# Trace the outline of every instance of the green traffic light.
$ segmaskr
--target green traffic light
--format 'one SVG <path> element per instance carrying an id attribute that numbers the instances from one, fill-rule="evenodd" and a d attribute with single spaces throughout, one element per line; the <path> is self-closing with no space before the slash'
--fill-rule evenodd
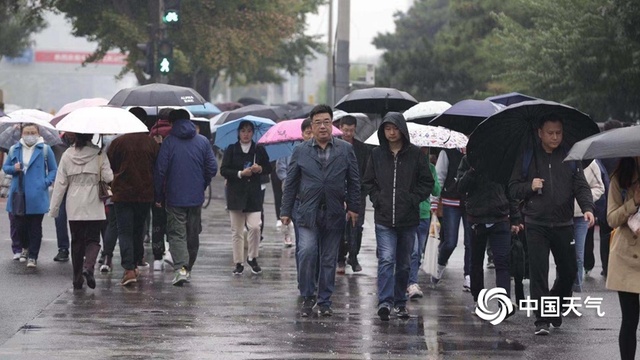
<path id="1" fill-rule="evenodd" d="M 178 12 L 171 10 L 166 12 L 164 18 L 163 16 L 163 21 L 166 23 L 176 23 L 179 21 L 179 17 Z"/>
<path id="2" fill-rule="evenodd" d="M 159 64 L 159 69 L 160 73 L 168 74 L 171 70 L 171 62 L 168 58 L 164 57 L 166 58 L 162 58 Z"/>

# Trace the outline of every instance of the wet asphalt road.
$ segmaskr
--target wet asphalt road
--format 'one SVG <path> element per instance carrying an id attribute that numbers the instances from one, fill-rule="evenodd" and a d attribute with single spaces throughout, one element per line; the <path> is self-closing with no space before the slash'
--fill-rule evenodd
<path id="1" fill-rule="evenodd" d="M 55 232 L 52 219 L 45 217 L 43 245 L 37 269 L 31 270 L 11 258 L 7 215 L 0 216 L 2 247 L 0 254 L 0 320 L 0 359 L 348 359 L 618 359 L 617 340 L 620 316 L 616 293 L 605 290 L 599 260 L 592 274 L 585 281 L 585 292 L 574 296 L 603 297 L 604 317 L 598 317 L 593 309 L 581 309 L 583 316 L 566 318 L 561 328 L 552 330 L 548 337 L 533 336 L 533 320 L 522 311 L 496 327 L 472 314 L 473 302 L 470 295 L 462 292 L 462 240 L 454 253 L 443 279 L 436 289 L 427 289 L 427 275 L 420 273 L 420 282 L 426 297 L 409 303 L 410 319 L 381 322 L 376 315 L 376 259 L 371 210 L 367 214 L 363 247 L 360 257 L 364 272 L 338 275 L 333 299 L 334 317 L 301 319 L 298 313 L 294 249 L 283 249 L 280 233 L 275 229 L 275 216 L 270 188 L 267 193 L 265 236 L 259 258 L 263 274 L 233 276 L 229 220 L 222 200 L 217 197 L 203 213 L 203 227 L 199 256 L 193 271 L 192 282 L 179 289 L 171 285 L 172 271 L 154 272 L 150 269 L 142 270 L 139 282 L 131 287 L 120 287 L 119 280 L 122 275 L 118 257 L 114 258 L 115 271 L 106 275 L 97 273 L 97 289 L 73 292 L 71 281 L 71 265 L 51 261 L 56 252 Z M 486 286 L 494 285 L 493 270 L 486 270 Z M 214 182 L 215 194 L 222 194 L 222 183 L 218 178 Z M 153 259 L 148 245 L 148 259 Z"/>

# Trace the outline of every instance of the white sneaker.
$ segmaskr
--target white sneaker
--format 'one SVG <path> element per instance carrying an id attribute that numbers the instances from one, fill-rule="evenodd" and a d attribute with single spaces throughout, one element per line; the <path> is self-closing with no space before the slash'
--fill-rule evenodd
<path id="1" fill-rule="evenodd" d="M 173 266 L 173 261 L 171 253 L 168 251 L 166 251 L 164 257 L 164 262 L 170 265 L 171 266 Z"/>
<path id="2" fill-rule="evenodd" d="M 13 254 L 13 260 L 19 260 L 21 255 L 20 253 L 17 253 Z"/>
<path id="3" fill-rule="evenodd" d="M 154 260 L 153 265 L 153 270 L 156 271 L 163 271 L 164 267 L 164 264 L 163 260 Z"/>
<path id="4" fill-rule="evenodd" d="M 463 287 L 463 291 L 465 292 L 469 292 L 471 291 L 470 284 L 470 275 L 465 275 L 464 280 Z"/>
<path id="5" fill-rule="evenodd" d="M 278 228 L 278 229 L 282 227 L 283 224 L 282 224 L 281 220 L 277 220 L 276 224 L 276 228 Z"/>
<path id="6" fill-rule="evenodd" d="M 411 284 L 407 289 L 407 294 L 410 299 L 421 298 L 424 296 L 424 295 L 420 288 L 418 284 Z"/>
<path id="7" fill-rule="evenodd" d="M 28 249 L 23 248 L 21 253 L 19 257 L 19 261 L 22 262 L 26 262 L 28 257 L 29 252 Z"/>
<path id="8" fill-rule="evenodd" d="M 108 264 L 104 264 L 100 266 L 100 272 L 103 273 L 107 273 L 111 271 L 111 267 Z"/>
<path id="9" fill-rule="evenodd" d="M 35 268 L 37 267 L 37 263 L 36 259 L 30 258 L 29 257 L 26 267 L 31 268 Z"/>

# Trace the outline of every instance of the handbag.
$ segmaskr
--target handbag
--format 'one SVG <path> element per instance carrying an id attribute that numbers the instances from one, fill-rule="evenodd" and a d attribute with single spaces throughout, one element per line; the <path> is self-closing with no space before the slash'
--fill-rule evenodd
<path id="1" fill-rule="evenodd" d="M 101 172 L 102 166 L 102 160 L 101 153 L 98 154 L 99 160 L 99 177 L 98 188 L 99 196 L 100 200 L 104 200 L 103 201 L 108 199 L 113 195 L 112 191 L 110 187 L 106 182 L 102 180 Z"/>
<path id="2" fill-rule="evenodd" d="M 431 221 L 427 243 L 425 249 L 425 251 L 422 268 L 427 274 L 435 275 L 437 270 L 437 266 L 438 252 L 439 242 L 440 224 L 436 215 L 432 213 Z"/>
<path id="3" fill-rule="evenodd" d="M 24 216 L 26 211 L 26 203 L 24 190 L 23 179 L 23 175 L 21 171 L 18 176 L 18 189 L 14 192 L 11 200 L 12 210 L 12 214 L 15 216 Z"/>

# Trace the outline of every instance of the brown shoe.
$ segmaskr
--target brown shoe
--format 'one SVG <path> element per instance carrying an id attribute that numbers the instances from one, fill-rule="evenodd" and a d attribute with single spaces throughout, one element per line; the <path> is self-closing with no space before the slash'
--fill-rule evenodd
<path id="1" fill-rule="evenodd" d="M 136 274 L 134 270 L 125 270 L 123 277 L 121 281 L 121 285 L 124 286 L 128 285 L 129 284 L 137 282 L 137 278 Z"/>

